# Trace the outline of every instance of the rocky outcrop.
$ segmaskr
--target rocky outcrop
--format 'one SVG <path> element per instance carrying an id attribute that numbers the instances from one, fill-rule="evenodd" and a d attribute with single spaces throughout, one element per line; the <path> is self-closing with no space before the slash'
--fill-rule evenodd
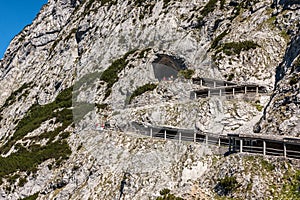
<path id="1" fill-rule="evenodd" d="M 259 179 L 265 174 L 255 174 L 252 180 L 260 180 L 254 188 L 243 194 L 247 181 L 242 179 L 242 168 L 249 163 L 243 163 L 243 156 L 220 158 L 217 164 L 213 161 L 214 148 L 195 145 L 191 150 L 189 145 L 132 136 L 111 131 L 99 133 L 92 130 L 95 125 L 110 122 L 111 128 L 124 130 L 132 122 L 156 125 L 169 125 L 219 134 L 251 132 L 255 123 L 261 118 L 260 122 L 255 126 L 255 131 L 264 134 L 279 134 L 299 136 L 299 33 L 299 1 L 231 1 L 227 0 L 165 1 L 137 1 L 49 0 L 32 23 L 13 39 L 4 57 L 0 62 L 0 137 L 1 163 L 14 163 L 9 167 L 1 167 L 1 196 L 6 199 L 17 199 L 32 195 L 42 199 L 102 199 L 123 197 L 131 199 L 156 198 L 162 189 L 169 188 L 174 195 L 189 199 L 215 197 L 222 195 L 250 199 L 256 190 L 262 198 L 263 189 L 272 187 Z M 267 86 L 269 92 L 264 96 L 238 95 L 233 100 L 230 96 L 193 99 L 190 92 L 200 87 L 184 77 L 187 73 L 191 75 L 235 82 L 239 84 L 255 83 Z M 226 190 L 225 179 L 218 170 L 225 171 L 237 163 L 241 164 L 239 169 L 226 174 L 237 178 L 227 180 L 243 185 L 234 192 Z M 32 158 L 34 152 L 39 155 L 37 160 L 31 159 L 26 169 L 18 162 L 25 157 Z M 156 85 L 150 90 L 136 91 L 148 84 Z M 206 173 L 215 175 L 213 181 L 207 181 Z M 246 162 L 256 163 L 256 158 Z M 270 173 L 276 178 L 281 174 Z M 58 151 L 53 154 L 53 146 Z"/>
<path id="2" fill-rule="evenodd" d="M 263 117 L 260 121 L 255 127 L 258 133 L 260 131 L 266 134 L 293 135 L 291 136 L 300 137 L 300 131 L 299 106 L 300 97 L 299 88 L 300 87 L 299 83 L 299 59 L 300 61 L 299 52 L 299 35 L 292 40 L 289 48 L 287 49 L 284 62 L 278 67 L 278 80 L 276 88 L 274 93 L 269 104 L 264 113 Z"/>

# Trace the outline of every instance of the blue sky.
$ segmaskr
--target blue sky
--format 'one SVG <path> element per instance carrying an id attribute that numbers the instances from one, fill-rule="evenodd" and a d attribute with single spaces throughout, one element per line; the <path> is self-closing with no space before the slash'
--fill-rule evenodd
<path id="1" fill-rule="evenodd" d="M 0 0 L 0 58 L 2 58 L 5 51 L 13 37 L 19 33 L 26 25 L 30 24 L 38 13 L 41 8 L 48 0 Z"/>

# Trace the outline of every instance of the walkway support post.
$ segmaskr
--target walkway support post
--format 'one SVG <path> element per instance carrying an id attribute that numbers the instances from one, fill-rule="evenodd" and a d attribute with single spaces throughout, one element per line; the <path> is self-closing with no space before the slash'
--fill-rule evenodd
<path id="1" fill-rule="evenodd" d="M 243 151 L 243 141 L 244 140 L 240 139 L 240 153 L 244 152 Z"/>
<path id="2" fill-rule="evenodd" d="M 208 134 L 206 133 L 205 137 L 206 137 L 205 141 L 207 146 L 208 142 Z"/>
<path id="3" fill-rule="evenodd" d="M 164 130 L 164 137 L 165 141 L 167 138 L 167 132 L 168 131 Z"/>
<path id="4" fill-rule="evenodd" d="M 196 141 L 196 131 L 194 131 L 194 144 Z"/>
<path id="5" fill-rule="evenodd" d="M 201 77 L 200 82 L 200 86 L 203 87 L 203 81 Z"/>
<path id="6" fill-rule="evenodd" d="M 214 88 L 216 88 L 216 81 L 214 81 Z"/>
<path id="7" fill-rule="evenodd" d="M 236 140 L 237 139 L 233 138 L 233 152 L 237 151 L 236 150 Z"/>
<path id="8" fill-rule="evenodd" d="M 151 127 L 150 129 L 150 136 L 152 139 L 153 135 L 153 131 Z"/>
<path id="9" fill-rule="evenodd" d="M 266 153 L 266 142 L 267 141 L 263 140 L 263 154 L 265 157 Z"/>
<path id="10" fill-rule="evenodd" d="M 233 88 L 233 96 L 235 96 L 235 88 Z"/>
<path id="11" fill-rule="evenodd" d="M 247 86 L 245 86 L 245 94 L 247 94 Z"/>
<path id="12" fill-rule="evenodd" d="M 220 148 L 221 144 L 221 140 L 219 136 L 218 141 L 218 145 Z"/>
<path id="13" fill-rule="evenodd" d="M 198 93 L 194 92 L 194 97 L 195 101 L 197 98 L 197 94 Z"/>
<path id="14" fill-rule="evenodd" d="M 208 97 L 210 97 L 210 92 L 211 92 L 208 88 Z"/>
<path id="15" fill-rule="evenodd" d="M 229 154 L 231 154 L 231 137 L 229 137 Z"/>
<path id="16" fill-rule="evenodd" d="M 283 143 L 284 156 L 286 159 L 287 155 L 286 148 L 286 143 Z"/>
<path id="17" fill-rule="evenodd" d="M 257 85 L 256 87 L 256 95 L 260 94 L 259 93 L 259 89 Z"/>
<path id="18" fill-rule="evenodd" d="M 219 94 L 221 98 L 222 95 L 222 89 L 220 89 Z"/>
<path id="19" fill-rule="evenodd" d="M 181 132 L 179 132 L 179 142 L 181 142 L 181 136 L 182 138 Z"/>

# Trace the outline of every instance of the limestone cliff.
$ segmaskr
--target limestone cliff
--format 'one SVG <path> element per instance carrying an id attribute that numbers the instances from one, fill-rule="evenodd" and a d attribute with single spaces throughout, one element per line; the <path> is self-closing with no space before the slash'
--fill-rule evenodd
<path id="1" fill-rule="evenodd" d="M 0 194 L 2 199 L 16 199 L 28 197 L 43 199 L 154 199 L 160 196 L 160 190 L 170 188 L 173 195 L 187 199 L 209 199 L 223 196 L 255 199 L 257 192 L 259 199 L 271 194 L 284 198 L 293 198 L 298 182 L 299 166 L 296 161 L 284 161 L 274 158 L 249 157 L 241 155 L 225 157 L 221 156 L 224 150 L 199 144 L 155 140 L 130 132 L 132 121 L 147 125 L 168 125 L 217 134 L 258 132 L 262 134 L 299 136 L 299 70 L 299 35 L 300 1 L 204 0 L 163 0 L 159 1 L 137 0 L 49 0 L 31 24 L 24 28 L 12 41 L 0 63 L 0 153 Z M 228 96 L 193 99 L 192 91 L 200 87 L 191 81 L 190 77 L 203 77 L 228 82 L 239 84 L 256 84 L 265 86 L 268 91 L 262 95 L 238 95 L 234 98 Z M 95 131 L 95 124 L 109 123 L 111 130 L 104 132 Z M 265 184 L 277 178 L 282 178 L 283 183 L 292 187 Z M 250 162 L 254 167 L 247 168 Z M 266 174 L 270 176 L 262 180 Z"/>

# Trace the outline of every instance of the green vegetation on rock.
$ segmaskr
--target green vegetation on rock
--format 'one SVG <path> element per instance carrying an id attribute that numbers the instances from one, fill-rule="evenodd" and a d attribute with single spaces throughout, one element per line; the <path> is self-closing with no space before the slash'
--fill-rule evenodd
<path id="1" fill-rule="evenodd" d="M 156 198 L 156 200 L 184 200 L 183 198 L 177 197 L 173 194 L 171 194 L 169 189 L 166 188 L 162 190 L 161 189 L 160 194 L 161 196 Z"/>
<path id="2" fill-rule="evenodd" d="M 48 120 L 54 118 L 58 118 L 56 119 L 64 125 L 61 126 L 65 128 L 71 124 L 73 119 L 72 110 L 68 109 L 72 106 L 72 92 L 73 86 L 60 93 L 57 97 L 54 102 L 44 105 L 40 105 L 36 104 L 31 107 L 24 118 L 20 120 L 16 128 L 14 135 L 9 139 L 7 143 L 0 148 L 1 153 L 7 153 L 11 147 L 15 144 L 17 140 L 21 139 L 29 133 L 38 128 L 44 122 Z M 59 112 L 55 110 L 61 109 Z"/>
<path id="3" fill-rule="evenodd" d="M 38 193 L 36 193 L 34 194 L 29 196 L 22 199 L 23 200 L 36 200 L 38 197 Z"/>
<path id="4" fill-rule="evenodd" d="M 275 195 L 279 198 L 277 199 L 289 199 L 293 200 L 296 199 L 300 199 L 300 190 L 299 192 L 300 186 L 300 170 L 295 170 L 297 171 L 293 172 L 288 171 L 288 172 L 284 174 L 282 183 L 283 183 L 282 189 L 280 191 L 276 190 L 276 194 L 272 194 Z M 274 186 L 273 184 L 273 188 L 276 188 L 275 184 Z"/>
<path id="5" fill-rule="evenodd" d="M 0 157 L 0 178 L 4 178 L 5 176 L 18 171 L 27 172 L 34 172 L 37 170 L 37 166 L 48 159 L 53 158 L 58 161 L 58 160 L 62 160 L 67 159 L 70 154 L 71 154 L 71 150 L 67 142 L 63 140 L 64 141 L 57 141 L 45 146 L 39 146 L 32 149 L 28 149 L 23 148 L 18 150 L 18 152 L 14 153 L 7 157 Z"/>
<path id="6" fill-rule="evenodd" d="M 130 104 L 132 100 L 136 97 L 148 91 L 153 91 L 157 86 L 157 84 L 149 83 L 147 84 L 146 84 L 142 86 L 137 88 L 132 94 L 129 99 L 129 102 Z"/>
<path id="7" fill-rule="evenodd" d="M 261 47 L 259 45 L 252 41 L 242 41 L 240 42 L 231 42 L 223 44 L 220 49 L 219 48 L 216 54 L 222 51 L 223 52 L 228 56 L 234 55 L 238 55 L 243 51 L 247 51 L 251 49 L 256 49 L 254 48 Z"/>
<path id="8" fill-rule="evenodd" d="M 238 186 L 238 182 L 237 182 L 235 177 L 231 176 L 225 176 L 224 178 L 220 179 L 219 180 L 219 181 L 217 186 L 221 188 L 222 191 L 223 189 L 224 195 L 226 195 L 231 192 Z"/>
<path id="9" fill-rule="evenodd" d="M 14 103 L 18 100 L 22 98 L 22 97 L 26 97 L 29 93 L 29 92 L 28 88 L 33 84 L 31 83 L 24 83 L 20 88 L 13 92 L 11 94 L 6 100 L 4 104 L 0 109 L 0 112 L 2 112 L 4 108 L 6 108 Z"/>
<path id="10" fill-rule="evenodd" d="M 184 70 L 180 70 L 178 74 L 180 76 L 182 76 L 186 79 L 191 79 L 195 72 L 193 69 L 186 69 Z"/>
<path id="11" fill-rule="evenodd" d="M 105 94 L 105 99 L 110 95 L 111 91 L 111 89 L 113 86 L 118 80 L 119 79 L 118 74 L 123 70 L 124 70 L 128 63 L 127 58 L 127 57 L 132 54 L 137 50 L 132 50 L 125 54 L 123 57 L 116 60 L 103 72 L 100 78 L 101 80 L 106 82 L 107 84 L 107 86 Z"/>
<path id="12" fill-rule="evenodd" d="M 209 0 L 208 2 L 201 11 L 201 15 L 204 17 L 208 15 L 210 13 L 214 11 L 216 7 L 216 3 L 220 0 Z"/>
<path id="13" fill-rule="evenodd" d="M 298 74 L 295 74 L 295 75 L 291 77 L 289 81 L 289 85 L 292 86 L 296 84 L 300 81 L 300 78 Z"/>
<path id="14" fill-rule="evenodd" d="M 219 43 L 229 32 L 230 31 L 226 30 L 224 31 L 213 40 L 211 47 L 213 49 L 217 47 Z"/>
<path id="15" fill-rule="evenodd" d="M 48 159 L 54 158 L 58 164 L 63 160 L 67 159 L 71 153 L 71 149 L 65 139 L 69 136 L 69 132 L 63 132 L 73 121 L 73 116 L 71 108 L 72 104 L 72 91 L 73 87 L 70 87 L 61 92 L 56 98 L 54 102 L 44 105 L 33 105 L 29 110 L 24 118 L 19 121 L 14 134 L 0 149 L 1 153 L 7 153 L 14 145 L 16 151 L 5 157 L 0 157 L 0 179 L 5 178 L 9 178 L 9 175 L 16 172 L 33 172 L 37 170 L 37 166 Z M 55 130 L 42 133 L 40 135 L 29 138 L 23 138 L 29 133 L 40 127 L 42 123 L 53 118 L 56 123 L 60 123 L 63 124 L 55 129 Z M 25 139 L 31 139 L 31 143 L 25 147 L 16 141 Z M 36 140 L 40 141 L 46 138 L 48 142 L 43 146 L 38 143 L 34 143 Z"/>

